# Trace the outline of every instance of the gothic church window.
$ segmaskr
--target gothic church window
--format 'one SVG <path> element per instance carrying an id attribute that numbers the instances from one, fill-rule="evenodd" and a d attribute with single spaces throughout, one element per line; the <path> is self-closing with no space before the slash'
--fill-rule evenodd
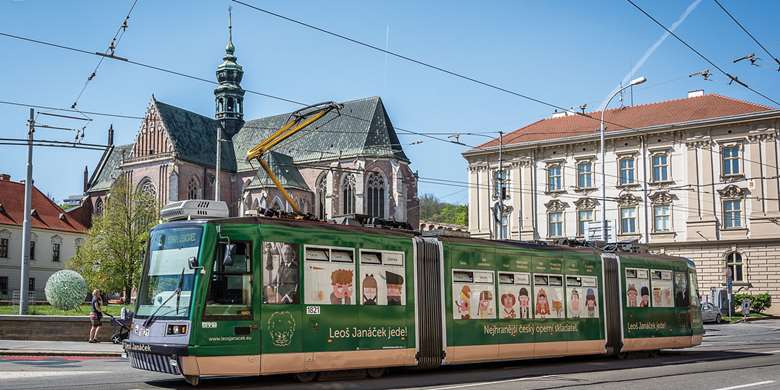
<path id="1" fill-rule="evenodd" d="M 367 214 L 374 217 L 384 218 L 385 202 L 385 183 L 383 177 L 377 173 L 373 172 L 368 175 L 366 194 L 367 192 Z"/>
<path id="2" fill-rule="evenodd" d="M 188 190 L 187 195 L 188 199 L 199 199 L 200 195 L 200 188 L 199 183 L 196 177 L 192 176 L 188 184 Z"/>
<path id="3" fill-rule="evenodd" d="M 327 175 L 322 175 L 318 182 L 316 187 L 317 207 L 317 215 L 318 219 L 323 220 L 327 219 L 326 210 L 327 182 Z"/>
<path id="4" fill-rule="evenodd" d="M 344 177 L 342 187 L 343 214 L 355 214 L 355 202 L 356 194 L 355 190 L 356 186 L 356 180 L 354 175 L 350 173 Z"/>

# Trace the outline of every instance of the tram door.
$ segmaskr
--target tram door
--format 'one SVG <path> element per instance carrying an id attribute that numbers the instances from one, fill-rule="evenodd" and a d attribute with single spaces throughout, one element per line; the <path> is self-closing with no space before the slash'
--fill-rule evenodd
<path id="1" fill-rule="evenodd" d="M 602 256 L 602 265 L 604 272 L 604 301 L 605 323 L 607 339 L 606 348 L 608 354 L 618 354 L 623 345 L 622 322 L 622 303 L 621 284 L 620 265 L 618 257 L 614 254 L 604 253 Z"/>
<path id="2" fill-rule="evenodd" d="M 259 308 L 255 303 L 259 288 L 252 276 L 259 270 L 259 249 L 251 230 L 239 225 L 224 225 L 219 228 L 213 251 L 213 259 L 205 274 L 208 285 L 202 314 L 200 346 L 208 358 L 199 363 L 201 375 L 217 374 L 228 375 L 257 375 L 260 371 L 260 336 L 258 321 L 260 317 Z"/>

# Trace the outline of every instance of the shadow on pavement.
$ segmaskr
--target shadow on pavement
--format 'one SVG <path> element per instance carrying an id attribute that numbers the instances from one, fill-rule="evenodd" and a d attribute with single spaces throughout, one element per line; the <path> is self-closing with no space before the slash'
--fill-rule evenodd
<path id="1" fill-rule="evenodd" d="M 389 371 L 386 376 L 380 379 L 369 379 L 361 372 L 330 373 L 316 382 L 304 384 L 298 383 L 290 375 L 281 375 L 261 377 L 220 377 L 202 378 L 198 388 L 252 388 L 303 389 L 391 389 L 404 387 L 448 386 L 536 377 L 533 381 L 569 381 L 568 385 L 562 387 L 576 385 L 581 379 L 557 377 L 561 375 L 685 364 L 708 361 L 730 360 L 766 356 L 770 355 L 750 352 L 714 351 L 664 351 L 657 357 L 650 357 L 646 354 L 638 354 L 622 360 L 600 356 L 591 356 L 551 359 L 528 360 L 496 363 L 487 363 L 444 367 L 434 370 L 421 370 L 400 368 Z M 162 381 L 151 381 L 146 384 L 163 388 L 191 388 L 182 378 Z"/>

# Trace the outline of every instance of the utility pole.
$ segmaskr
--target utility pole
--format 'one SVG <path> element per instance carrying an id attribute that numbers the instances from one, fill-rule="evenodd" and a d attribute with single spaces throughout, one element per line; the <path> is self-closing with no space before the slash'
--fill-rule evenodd
<path id="1" fill-rule="evenodd" d="M 216 150 L 216 163 L 215 186 L 215 201 L 220 201 L 220 181 L 221 163 L 221 159 L 222 125 L 222 121 L 219 121 L 217 127 Z"/>
<path id="2" fill-rule="evenodd" d="M 23 220 L 23 230 L 22 243 L 21 264 L 19 314 L 24 316 L 28 311 L 28 287 L 29 267 L 30 247 L 31 225 L 31 211 L 33 180 L 32 178 L 33 164 L 32 156 L 33 152 L 33 136 L 35 128 L 34 115 L 34 109 L 31 108 L 28 123 L 28 140 L 27 167 L 25 185 L 24 215 Z"/>

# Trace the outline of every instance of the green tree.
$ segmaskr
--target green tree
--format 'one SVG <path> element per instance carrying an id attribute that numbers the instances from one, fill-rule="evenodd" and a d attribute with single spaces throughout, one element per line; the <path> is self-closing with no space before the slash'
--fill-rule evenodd
<path id="1" fill-rule="evenodd" d="M 420 216 L 421 220 L 442 223 L 464 225 L 468 225 L 468 206 L 447 203 L 439 200 L 432 194 L 423 194 L 420 198 Z"/>
<path id="2" fill-rule="evenodd" d="M 122 292 L 126 298 L 130 296 L 133 287 L 138 285 L 142 264 L 142 254 L 150 230 L 158 220 L 158 209 L 153 196 L 144 192 L 130 190 L 126 179 L 120 178 L 115 182 L 105 203 L 103 214 L 94 218 L 86 240 L 67 266 L 83 275 L 90 288 L 98 288 L 107 292 Z"/>

